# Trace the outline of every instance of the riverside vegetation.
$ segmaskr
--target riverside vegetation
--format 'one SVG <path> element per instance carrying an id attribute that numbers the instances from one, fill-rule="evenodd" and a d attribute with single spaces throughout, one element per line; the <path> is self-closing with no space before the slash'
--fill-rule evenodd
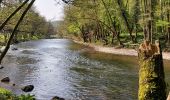
<path id="1" fill-rule="evenodd" d="M 100 44 L 118 47 L 126 47 L 131 48 L 138 47 L 141 42 L 145 39 L 149 40 L 152 42 L 159 39 L 164 50 L 165 51 L 169 51 L 170 39 L 170 1 L 168 0 L 62 0 L 65 1 L 67 5 L 65 7 L 65 14 L 64 21 L 60 22 L 59 26 L 58 27 L 58 34 L 60 34 L 60 36 L 66 36 L 74 38 L 81 40 L 85 42 L 94 42 L 98 44 Z"/>

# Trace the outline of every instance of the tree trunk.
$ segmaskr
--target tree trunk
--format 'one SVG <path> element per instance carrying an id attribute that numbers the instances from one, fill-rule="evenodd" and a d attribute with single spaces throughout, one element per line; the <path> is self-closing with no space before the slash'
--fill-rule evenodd
<path id="1" fill-rule="evenodd" d="M 163 63 L 162 52 L 160 48 L 159 42 L 157 41 L 156 40 L 155 44 L 150 44 L 150 42 L 148 41 L 143 41 L 145 42 L 141 44 L 139 48 L 139 54 L 138 52 L 139 60 L 139 64 L 140 68 L 139 73 L 139 85 L 138 96 L 138 100 L 166 100 L 166 84 L 164 78 L 164 70 Z"/>
<path id="2" fill-rule="evenodd" d="M 124 21 L 125 21 L 125 24 L 129 33 L 130 37 L 132 42 L 135 43 L 133 34 L 131 33 L 133 33 L 134 25 L 133 25 L 131 20 L 128 19 L 128 17 L 129 13 L 127 12 L 125 8 L 127 8 L 123 6 L 123 1 L 121 0 L 117 0 L 118 5 L 122 16 Z"/>
<path id="3" fill-rule="evenodd" d="M 167 30 L 167 34 L 168 38 L 167 44 L 170 45 L 170 24 L 169 25 L 169 26 Z M 167 19 L 169 23 L 170 23 L 170 10 L 168 10 L 167 13 Z"/>
<path id="4" fill-rule="evenodd" d="M 10 47 L 10 45 L 17 30 L 20 24 L 24 18 L 26 14 L 31 7 L 35 1 L 36 0 L 32 0 L 30 3 L 21 16 L 14 29 L 6 45 L 5 49 L 2 53 L 0 57 L 0 64 L 1 64 L 3 59 L 5 56 L 7 52 Z"/>
<path id="5" fill-rule="evenodd" d="M 138 29 L 136 24 L 135 35 L 135 39 L 134 39 L 137 44 L 138 33 Z"/>

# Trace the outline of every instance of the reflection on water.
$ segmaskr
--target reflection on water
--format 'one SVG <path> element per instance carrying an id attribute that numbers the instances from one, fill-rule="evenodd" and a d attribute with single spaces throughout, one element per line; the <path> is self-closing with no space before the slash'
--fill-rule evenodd
<path id="1" fill-rule="evenodd" d="M 0 70 L 0 79 L 8 75 L 11 79 L 12 83 L 15 83 L 17 86 L 14 87 L 0 83 L 0 85 L 7 88 L 11 90 L 17 94 L 21 94 L 23 92 L 18 88 L 24 85 L 33 84 L 35 87 L 34 91 L 30 93 L 33 94 L 40 100 L 49 100 L 54 96 L 58 96 L 63 97 L 69 100 L 133 100 L 137 99 L 138 79 L 138 66 L 137 57 L 125 56 L 115 55 L 96 52 L 88 48 L 88 47 L 73 43 L 69 40 L 61 39 L 56 39 L 52 40 L 42 40 L 26 42 L 18 44 L 17 46 L 19 50 L 17 51 L 10 51 L 4 61 L 5 68 L 2 70 Z M 170 82 L 170 74 L 167 73 L 170 72 L 170 63 L 167 61 L 165 61 L 166 68 L 166 79 L 169 84 Z"/>

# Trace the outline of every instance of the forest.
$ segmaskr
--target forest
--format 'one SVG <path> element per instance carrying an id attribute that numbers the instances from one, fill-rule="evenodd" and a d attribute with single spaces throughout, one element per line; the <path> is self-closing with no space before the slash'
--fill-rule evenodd
<path id="1" fill-rule="evenodd" d="M 93 42 L 105 45 L 125 47 L 129 48 L 127 47 L 133 48 L 143 41 L 145 39 L 151 41 L 152 43 L 156 40 L 160 40 L 162 45 L 164 48 L 169 47 L 170 41 L 170 1 L 168 0 L 72 0 L 64 0 L 67 4 L 65 7 L 65 15 L 64 20 L 60 26 L 58 31 L 61 36 L 66 35 L 71 35 L 72 37 L 76 37 L 77 39 L 81 39 L 85 42 Z M 165 49 L 165 51 L 169 51 L 169 49 Z"/>

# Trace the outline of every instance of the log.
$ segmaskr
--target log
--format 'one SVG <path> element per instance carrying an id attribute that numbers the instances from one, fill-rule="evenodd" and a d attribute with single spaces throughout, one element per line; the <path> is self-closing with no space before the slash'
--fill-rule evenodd
<path id="1" fill-rule="evenodd" d="M 145 40 L 140 46 L 139 49 L 138 53 L 139 65 L 140 69 L 139 70 L 139 85 L 138 96 L 138 100 L 166 100 L 166 87 L 164 71 L 163 62 L 161 47 L 160 46 L 159 41 L 156 41 L 155 44 L 151 44 L 150 42 Z"/>

